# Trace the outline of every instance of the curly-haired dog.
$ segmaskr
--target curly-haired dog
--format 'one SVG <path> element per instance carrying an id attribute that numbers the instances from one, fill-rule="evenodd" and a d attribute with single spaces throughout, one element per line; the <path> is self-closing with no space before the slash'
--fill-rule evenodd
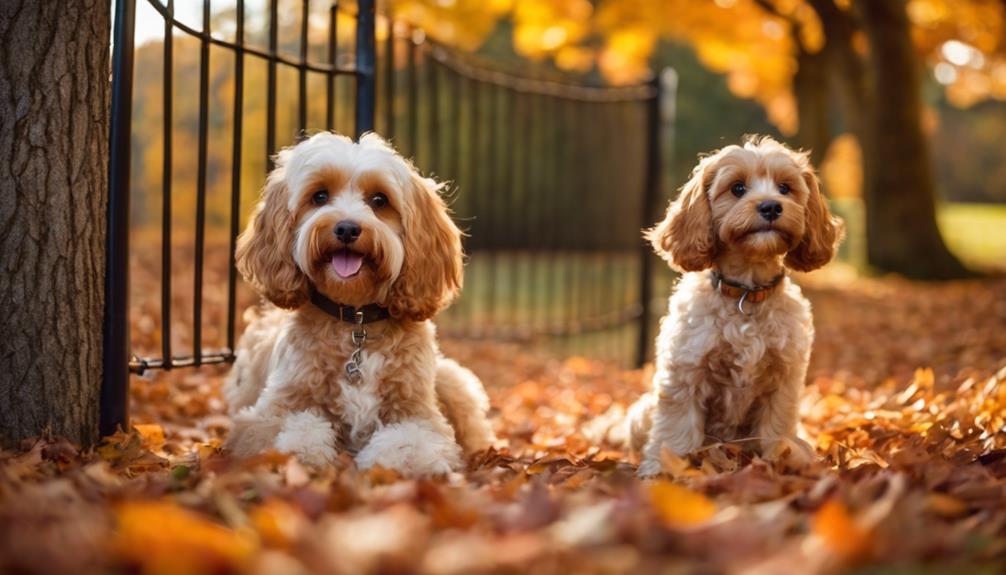
<path id="1" fill-rule="evenodd" d="M 726 147 L 701 160 L 676 200 L 671 203 L 663 221 L 645 234 L 656 250 L 674 268 L 684 273 L 670 298 L 668 314 L 663 318 L 657 344 L 653 389 L 630 408 L 627 420 L 629 440 L 642 457 L 639 474 L 647 477 L 660 473 L 663 450 L 682 456 L 700 448 L 705 441 L 756 440 L 766 458 L 788 455 L 801 463 L 814 457 L 809 446 L 797 438 L 798 400 L 804 384 L 814 334 L 810 304 L 785 274 L 786 268 L 802 271 L 817 269 L 832 259 L 842 234 L 842 222 L 831 215 L 806 154 L 795 152 L 768 137 Z"/>
<path id="2" fill-rule="evenodd" d="M 451 302 L 463 284 L 460 234 L 439 194 L 440 185 L 423 177 L 381 138 L 369 133 L 357 143 L 333 133 L 321 133 L 279 153 L 253 217 L 237 243 L 237 265 L 243 276 L 273 305 L 250 315 L 251 321 L 239 344 L 238 358 L 223 390 L 235 421 L 226 446 L 240 457 L 272 448 L 291 453 L 310 465 L 323 465 L 334 460 L 339 451 L 351 453 L 361 468 L 379 465 L 413 475 L 441 474 L 461 466 L 461 455 L 488 448 L 494 439 L 487 417 L 488 401 L 482 384 L 473 373 L 439 354 L 431 317 Z"/>

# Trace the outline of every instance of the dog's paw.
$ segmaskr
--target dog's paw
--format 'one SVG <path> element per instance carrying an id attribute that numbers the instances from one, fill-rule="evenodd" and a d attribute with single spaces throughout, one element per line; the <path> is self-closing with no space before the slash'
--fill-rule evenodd
<path id="1" fill-rule="evenodd" d="M 645 458 L 638 467 L 636 474 L 640 479 L 648 479 L 656 477 L 662 473 L 662 467 L 660 461 L 652 458 Z"/>
<path id="2" fill-rule="evenodd" d="M 293 454 L 301 463 L 313 467 L 322 467 L 332 464 L 337 457 L 336 440 L 335 432 L 330 422 L 326 419 L 310 412 L 305 411 L 289 415 L 284 419 L 282 428 L 275 441 L 275 448 L 281 452 Z"/>
<path id="3" fill-rule="evenodd" d="M 814 463 L 818 459 L 814 450 L 808 443 L 797 437 L 793 436 L 780 438 L 776 440 L 763 442 L 763 457 L 768 460 L 782 462 L 796 468 L 804 468 Z"/>
<path id="4" fill-rule="evenodd" d="M 383 427 L 374 433 L 369 442 L 356 456 L 356 463 L 362 469 L 367 469 L 376 465 L 395 470 L 407 476 L 429 476 L 446 474 L 461 467 L 461 449 L 454 439 L 436 431 L 427 422 L 417 421 L 407 421 Z"/>

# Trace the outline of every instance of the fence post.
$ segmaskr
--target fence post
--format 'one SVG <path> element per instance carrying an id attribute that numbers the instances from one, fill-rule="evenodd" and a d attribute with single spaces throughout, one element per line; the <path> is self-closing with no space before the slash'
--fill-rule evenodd
<path id="1" fill-rule="evenodd" d="M 128 417 L 129 357 L 129 321 L 128 314 L 129 264 L 128 259 L 130 155 L 135 11 L 135 0 L 115 0 L 114 17 L 111 112 L 109 155 L 109 185 L 106 230 L 105 295 L 105 312 L 103 322 L 103 370 L 100 397 L 100 432 L 102 436 L 113 434 L 119 426 L 126 427 Z"/>
<path id="2" fill-rule="evenodd" d="M 356 39 L 356 69 L 355 138 L 358 139 L 363 133 L 374 130 L 376 99 L 376 41 L 375 18 L 375 0 L 358 0 L 358 4 Z"/>
<path id="3" fill-rule="evenodd" d="M 673 121 L 673 111 L 677 80 L 676 72 L 670 68 L 666 68 L 653 78 L 650 83 L 654 92 L 646 102 L 645 124 L 646 156 L 645 186 L 641 212 L 641 228 L 647 228 L 654 224 L 655 215 L 658 211 L 657 204 L 662 197 L 662 170 L 664 130 L 665 124 Z M 655 259 L 650 246 L 647 242 L 642 242 L 640 249 L 641 272 L 640 276 L 639 299 L 641 310 L 636 351 L 635 366 L 642 367 L 647 360 L 649 347 L 652 339 L 651 330 L 654 267 Z"/>

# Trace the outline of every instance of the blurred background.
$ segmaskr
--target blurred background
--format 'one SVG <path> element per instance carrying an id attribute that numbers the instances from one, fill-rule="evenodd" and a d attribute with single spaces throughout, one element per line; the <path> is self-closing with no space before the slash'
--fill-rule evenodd
<path id="1" fill-rule="evenodd" d="M 640 229 L 656 221 L 701 154 L 738 141 L 746 134 L 769 134 L 811 152 L 834 210 L 846 218 L 849 234 L 831 274 L 893 274 L 928 280 L 997 273 L 1006 266 L 1006 4 L 1001 0 L 594 0 L 399 0 L 378 3 L 376 130 L 427 173 L 447 182 L 469 255 L 464 296 L 437 321 L 447 337 L 512 342 L 634 365 L 644 359 L 673 276 L 641 243 Z M 232 221 L 242 229 L 268 171 L 268 154 L 320 129 L 354 132 L 355 77 L 331 74 L 332 67 L 351 70 L 355 61 L 355 3 L 317 0 L 137 0 L 132 156 L 132 348 L 137 357 L 191 355 L 195 338 L 203 349 L 228 350 L 241 330 L 240 311 L 256 299 L 243 285 L 231 299 L 229 284 Z M 274 51 L 285 60 L 272 64 L 260 55 Z"/>

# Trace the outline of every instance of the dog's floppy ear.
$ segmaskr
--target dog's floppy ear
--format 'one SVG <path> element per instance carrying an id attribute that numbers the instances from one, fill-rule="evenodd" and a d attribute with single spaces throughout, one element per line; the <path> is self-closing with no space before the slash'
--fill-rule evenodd
<path id="1" fill-rule="evenodd" d="M 681 271 L 700 271 L 711 267 L 716 254 L 716 241 L 713 230 L 711 209 L 706 189 L 713 174 L 713 169 L 717 156 L 704 158 L 693 171 L 690 179 L 681 189 L 677 198 L 670 203 L 664 219 L 654 227 L 645 231 L 644 237 L 651 242 L 656 253 L 669 262 L 671 266 Z"/>
<path id="2" fill-rule="evenodd" d="M 387 304 L 392 317 L 421 321 L 430 318 L 453 301 L 461 289 L 463 281 L 463 257 L 460 231 L 449 216 L 447 207 L 439 192 L 442 187 L 431 179 L 424 178 L 413 171 L 410 176 L 408 198 L 402 210 L 404 234 L 405 255 L 401 272 L 390 290 Z"/>
<path id="3" fill-rule="evenodd" d="M 236 265 L 243 277 L 265 297 L 278 307 L 289 309 L 298 308 L 306 302 L 309 294 L 309 285 L 306 277 L 296 264 L 294 258 L 294 234 L 292 217 L 288 205 L 289 193 L 285 177 L 284 157 L 282 153 L 278 159 L 278 165 L 269 176 L 260 200 L 245 230 L 238 239 L 236 251 Z"/>
<path id="4" fill-rule="evenodd" d="M 797 161 L 802 167 L 801 175 L 809 191 L 805 212 L 805 230 L 803 238 L 786 256 L 785 263 L 790 268 L 800 271 L 809 271 L 820 268 L 833 258 L 844 233 L 844 224 L 841 219 L 832 216 L 825 199 L 820 191 L 818 178 L 805 155 Z"/>

